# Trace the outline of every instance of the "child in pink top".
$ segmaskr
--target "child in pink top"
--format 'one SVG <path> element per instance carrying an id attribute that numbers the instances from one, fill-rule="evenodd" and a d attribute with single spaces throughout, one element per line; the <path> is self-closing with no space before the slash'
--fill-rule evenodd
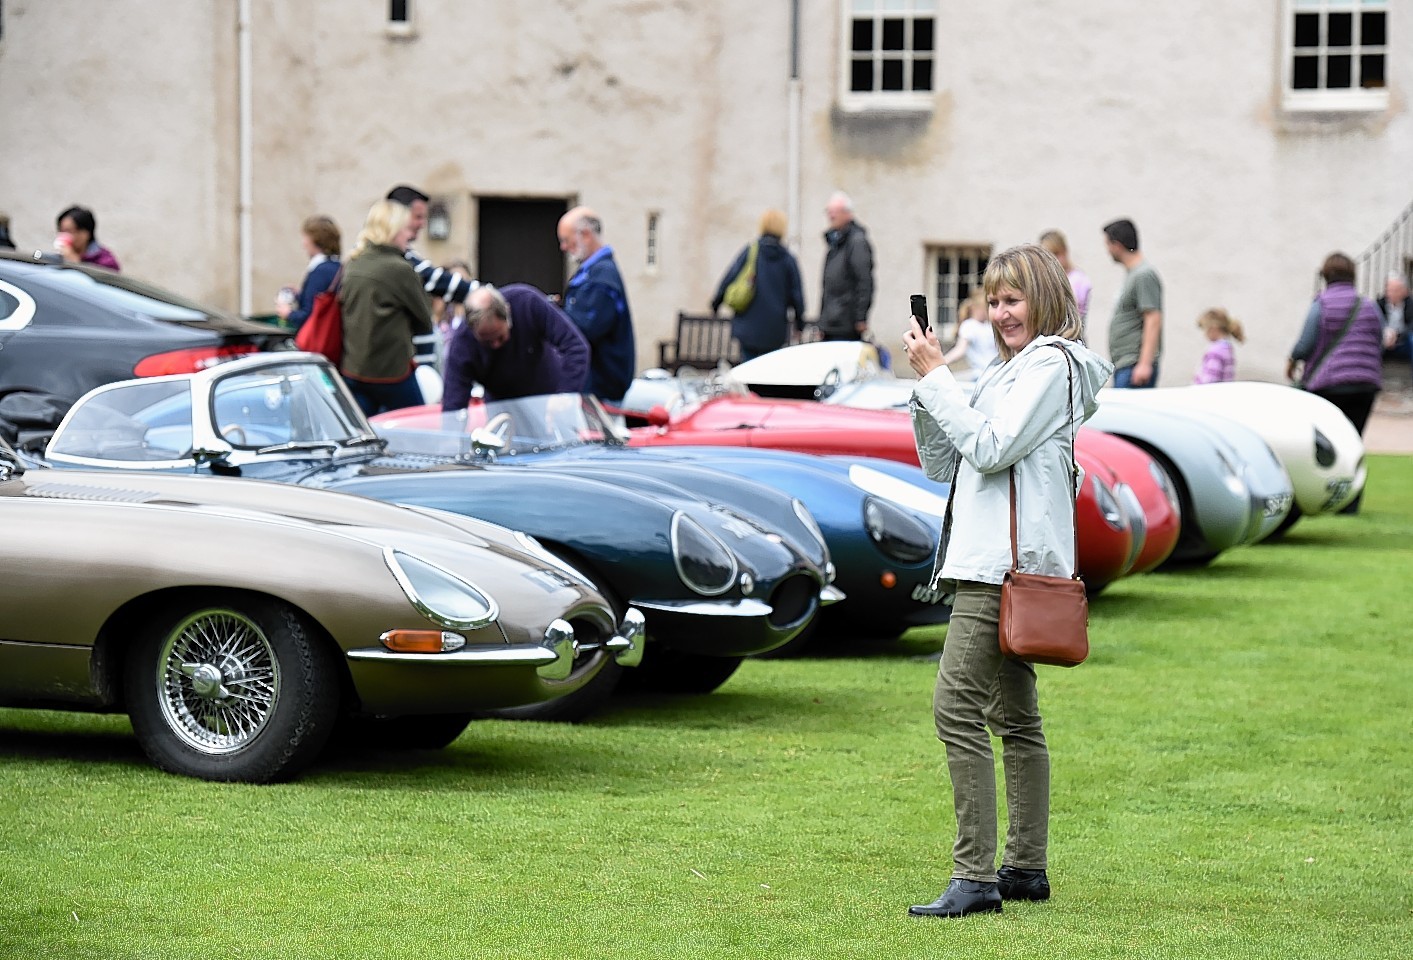
<path id="1" fill-rule="evenodd" d="M 1233 340 L 1238 343 L 1245 342 L 1242 325 L 1221 308 L 1213 308 L 1206 311 L 1198 318 L 1197 324 L 1210 342 L 1192 382 L 1200 384 L 1235 380 L 1235 358 Z"/>

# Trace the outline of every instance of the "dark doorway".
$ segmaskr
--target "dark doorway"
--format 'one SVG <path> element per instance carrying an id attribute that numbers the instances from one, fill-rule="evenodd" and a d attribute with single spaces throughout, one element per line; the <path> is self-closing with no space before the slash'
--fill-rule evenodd
<path id="1" fill-rule="evenodd" d="M 562 295 L 566 280 L 564 254 L 559 250 L 556 231 L 559 220 L 568 209 L 567 200 L 519 199 L 478 197 L 478 279 L 500 286 L 520 282 L 532 284 L 548 294 Z"/>

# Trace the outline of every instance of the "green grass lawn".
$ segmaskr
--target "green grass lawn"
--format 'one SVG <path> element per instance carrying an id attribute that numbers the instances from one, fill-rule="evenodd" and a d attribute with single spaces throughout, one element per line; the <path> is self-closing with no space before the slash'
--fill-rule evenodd
<path id="1" fill-rule="evenodd" d="M 1362 514 L 1302 521 L 1283 543 L 1233 550 L 1205 569 L 1118 582 L 1092 605 L 1092 659 L 1078 669 L 1041 668 L 1041 694 L 1054 766 L 1050 903 L 1007 905 L 1005 914 L 946 921 L 907 918 L 906 905 L 933 899 L 949 878 L 952 815 L 942 747 L 931 730 L 930 697 L 943 630 L 916 631 L 895 644 L 840 650 L 808 660 L 750 662 L 714 696 L 626 702 L 585 726 L 478 721 L 446 752 L 345 758 L 319 765 L 296 783 L 271 787 L 211 784 L 158 773 L 145 762 L 124 719 L 0 709 L 0 958 L 469 957 L 1116 957 L 1404 958 L 1413 955 L 1412 675 L 1409 621 L 1413 576 L 1413 457 L 1374 457 Z"/>

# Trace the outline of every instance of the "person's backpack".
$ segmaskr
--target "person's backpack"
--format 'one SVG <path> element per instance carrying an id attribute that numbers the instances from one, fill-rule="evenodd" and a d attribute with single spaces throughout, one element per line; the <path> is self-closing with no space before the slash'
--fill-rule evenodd
<path id="1" fill-rule="evenodd" d="M 336 366 L 341 363 L 343 348 L 343 328 L 339 292 L 341 277 L 341 270 L 328 290 L 316 295 L 308 317 L 296 332 L 295 345 L 300 350 L 322 354 Z"/>
<path id="2" fill-rule="evenodd" d="M 722 302 L 736 314 L 744 312 L 750 305 L 755 296 L 756 267 L 758 251 L 758 242 L 753 242 L 749 247 L 745 263 L 740 271 L 727 287 Z"/>

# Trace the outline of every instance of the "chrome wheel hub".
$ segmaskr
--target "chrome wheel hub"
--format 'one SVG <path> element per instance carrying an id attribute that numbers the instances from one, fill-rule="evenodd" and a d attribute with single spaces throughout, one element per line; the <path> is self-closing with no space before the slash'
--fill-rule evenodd
<path id="1" fill-rule="evenodd" d="M 267 724 L 278 701 L 280 684 L 279 668 L 269 639 L 257 624 L 233 610 L 205 610 L 184 619 L 168 635 L 157 664 L 159 697 L 164 720 L 183 742 L 202 753 L 216 755 L 236 752 L 250 743 Z"/>

